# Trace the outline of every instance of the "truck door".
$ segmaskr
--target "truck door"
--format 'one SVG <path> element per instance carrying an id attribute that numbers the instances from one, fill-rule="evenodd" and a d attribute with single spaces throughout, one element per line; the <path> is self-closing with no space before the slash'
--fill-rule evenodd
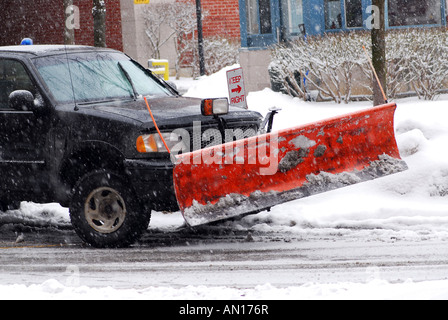
<path id="1" fill-rule="evenodd" d="M 10 192 L 22 191 L 28 194 L 32 191 L 39 192 L 45 179 L 42 176 L 46 163 L 44 156 L 44 148 L 46 139 L 45 134 L 49 125 L 45 123 L 42 118 L 31 111 L 23 110 L 16 110 L 9 107 L 8 100 L 10 93 L 16 90 L 29 90 L 35 98 L 39 93 L 24 65 L 19 60 L 0 58 L 0 176 L 0 197 L 5 197 Z"/>

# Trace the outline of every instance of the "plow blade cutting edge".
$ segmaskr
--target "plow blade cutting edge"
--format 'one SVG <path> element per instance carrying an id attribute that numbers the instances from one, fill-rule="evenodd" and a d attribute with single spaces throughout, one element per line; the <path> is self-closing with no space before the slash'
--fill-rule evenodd
<path id="1" fill-rule="evenodd" d="M 265 210 L 279 204 L 406 170 L 408 166 L 400 157 L 394 133 L 394 114 L 397 107 L 393 102 L 381 106 L 310 124 L 216 146 L 190 153 L 179 155 L 174 170 L 174 185 L 179 206 L 188 225 L 194 226 Z"/>

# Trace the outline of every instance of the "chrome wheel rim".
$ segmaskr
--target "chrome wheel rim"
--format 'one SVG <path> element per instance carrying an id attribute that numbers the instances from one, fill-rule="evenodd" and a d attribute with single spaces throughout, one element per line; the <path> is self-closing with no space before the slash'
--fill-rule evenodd
<path id="1" fill-rule="evenodd" d="M 92 191 L 87 198 L 85 202 L 85 216 L 87 221 L 92 228 L 98 232 L 106 234 L 116 232 L 123 224 L 126 217 L 126 210 L 125 201 L 117 191 L 108 187 L 102 187 Z"/>

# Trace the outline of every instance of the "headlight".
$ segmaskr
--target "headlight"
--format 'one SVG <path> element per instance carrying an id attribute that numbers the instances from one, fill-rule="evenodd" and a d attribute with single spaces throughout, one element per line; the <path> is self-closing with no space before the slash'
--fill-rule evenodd
<path id="1" fill-rule="evenodd" d="M 153 134 L 142 135 L 137 138 L 136 143 L 136 148 L 139 153 L 164 152 L 168 152 L 158 133 Z M 174 132 L 169 133 L 161 133 L 168 147 L 172 153 L 177 154 L 184 152 L 188 152 L 190 142 L 186 143 L 184 135 Z"/>
<path id="2" fill-rule="evenodd" d="M 201 111 L 202 115 L 206 116 L 219 115 L 224 115 L 228 113 L 229 111 L 229 106 L 228 99 L 226 98 L 217 98 L 213 99 L 206 99 L 202 100 L 201 105 Z"/>

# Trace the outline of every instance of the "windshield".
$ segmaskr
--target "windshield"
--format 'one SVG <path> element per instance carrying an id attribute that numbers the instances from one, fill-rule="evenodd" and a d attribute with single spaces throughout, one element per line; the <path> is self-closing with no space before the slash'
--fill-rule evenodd
<path id="1" fill-rule="evenodd" d="M 170 91 L 155 80 L 150 75 L 145 69 L 121 53 L 111 52 L 96 52 L 92 53 L 81 53 L 50 56 L 36 58 L 34 62 L 40 74 L 51 92 L 58 103 L 66 103 L 76 101 L 77 103 L 113 100 L 127 98 L 134 98 L 136 94 L 147 96 L 167 96 L 171 95 Z"/>

